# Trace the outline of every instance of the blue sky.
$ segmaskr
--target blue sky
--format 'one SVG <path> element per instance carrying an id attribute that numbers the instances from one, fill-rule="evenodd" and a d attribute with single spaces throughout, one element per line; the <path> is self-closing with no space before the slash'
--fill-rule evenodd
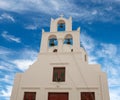
<path id="1" fill-rule="evenodd" d="M 108 80 L 110 95 L 111 100 L 119 100 L 120 96 L 120 72 L 119 74 L 120 68 L 120 0 L 8 0 L 0 0 L 0 100 L 9 100 L 11 93 L 14 78 L 16 73 L 20 72 L 24 72 L 36 59 L 39 51 L 41 38 L 41 31 L 44 27 L 45 31 L 49 31 L 50 19 L 59 17 L 62 13 L 67 18 L 72 15 L 73 21 L 73 30 L 76 30 L 80 25 L 81 29 L 81 34 L 80 39 L 86 50 L 89 56 L 89 64 L 97 63 L 101 64 L 102 70 L 108 74 Z"/>

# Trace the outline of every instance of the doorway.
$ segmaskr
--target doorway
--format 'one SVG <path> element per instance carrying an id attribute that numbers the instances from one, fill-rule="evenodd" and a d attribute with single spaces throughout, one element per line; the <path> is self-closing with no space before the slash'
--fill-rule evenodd
<path id="1" fill-rule="evenodd" d="M 24 100 L 36 100 L 36 92 L 24 92 Z"/>
<path id="2" fill-rule="evenodd" d="M 49 92 L 48 95 L 48 100 L 68 100 L 68 93 L 59 93 L 53 92 Z"/>
<path id="3" fill-rule="evenodd" d="M 95 100 L 95 93 L 93 92 L 81 92 L 81 100 Z"/>

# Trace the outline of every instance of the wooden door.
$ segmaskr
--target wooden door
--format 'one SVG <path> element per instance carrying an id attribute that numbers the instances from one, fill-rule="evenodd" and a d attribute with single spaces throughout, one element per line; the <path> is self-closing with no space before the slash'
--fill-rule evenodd
<path id="1" fill-rule="evenodd" d="M 48 100 L 68 100 L 68 93 L 49 93 L 48 96 Z"/>
<path id="2" fill-rule="evenodd" d="M 81 92 L 81 100 L 95 100 L 95 93 L 93 92 Z"/>
<path id="3" fill-rule="evenodd" d="M 36 100 L 36 92 L 24 92 L 24 100 Z"/>

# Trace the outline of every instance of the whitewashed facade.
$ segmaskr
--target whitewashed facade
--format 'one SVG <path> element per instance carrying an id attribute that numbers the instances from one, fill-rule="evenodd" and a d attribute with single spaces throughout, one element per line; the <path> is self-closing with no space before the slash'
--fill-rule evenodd
<path id="1" fill-rule="evenodd" d="M 41 47 L 40 52 L 36 61 L 23 73 L 17 73 L 14 82 L 11 98 L 10 100 L 109 100 L 109 95 L 107 79 L 106 74 L 105 72 L 102 72 L 99 64 L 88 64 L 88 56 L 84 48 L 82 46 L 81 48 L 80 39 L 80 28 L 74 31 L 72 29 L 72 18 L 67 19 L 62 16 L 58 17 L 60 18 L 55 19 L 51 19 L 50 32 L 45 32 L 43 29 L 42 32 Z"/>

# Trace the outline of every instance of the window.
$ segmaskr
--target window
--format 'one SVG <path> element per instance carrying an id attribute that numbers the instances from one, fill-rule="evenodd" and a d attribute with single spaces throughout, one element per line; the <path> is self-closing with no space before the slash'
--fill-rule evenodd
<path id="1" fill-rule="evenodd" d="M 65 80 L 65 67 L 57 67 L 53 68 L 53 82 L 64 82 Z"/>
<path id="2" fill-rule="evenodd" d="M 59 21 L 57 25 L 57 30 L 60 31 L 65 31 L 65 24 L 64 20 L 59 20 Z"/>
<path id="3" fill-rule="evenodd" d="M 24 92 L 24 100 L 36 100 L 36 92 Z"/>
<path id="4" fill-rule="evenodd" d="M 54 49 L 53 52 L 57 52 L 57 49 Z"/>
<path id="5" fill-rule="evenodd" d="M 65 24 L 64 23 L 60 23 L 59 25 L 58 23 L 58 31 L 65 31 Z"/>
<path id="6" fill-rule="evenodd" d="M 48 46 L 50 47 L 57 46 L 58 45 L 58 41 L 56 35 L 50 35 L 48 38 Z"/>
<path id="7" fill-rule="evenodd" d="M 72 38 L 69 38 L 64 40 L 64 44 L 73 45 L 73 41 Z"/>
<path id="8" fill-rule="evenodd" d="M 67 34 L 64 39 L 64 43 L 62 44 L 73 45 L 73 38 L 71 34 Z"/>
<path id="9" fill-rule="evenodd" d="M 95 100 L 95 93 L 93 92 L 81 92 L 81 100 Z"/>
<path id="10" fill-rule="evenodd" d="M 49 39 L 49 47 L 55 46 L 59 44 L 58 43 L 57 39 L 53 38 L 51 39 Z"/>

